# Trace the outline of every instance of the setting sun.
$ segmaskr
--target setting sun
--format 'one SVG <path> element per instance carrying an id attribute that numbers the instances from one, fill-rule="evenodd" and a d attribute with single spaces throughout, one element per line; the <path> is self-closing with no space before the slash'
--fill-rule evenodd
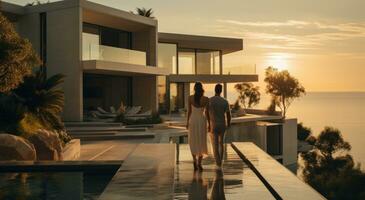
<path id="1" fill-rule="evenodd" d="M 284 53 L 272 53 L 274 54 L 269 54 L 266 59 L 265 65 L 267 66 L 271 66 L 278 69 L 279 70 L 288 70 L 289 68 L 289 61 L 292 57 L 291 55 Z"/>

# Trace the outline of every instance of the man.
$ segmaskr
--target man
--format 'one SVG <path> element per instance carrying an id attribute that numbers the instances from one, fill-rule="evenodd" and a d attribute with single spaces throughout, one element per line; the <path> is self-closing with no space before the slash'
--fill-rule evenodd
<path id="1" fill-rule="evenodd" d="M 211 122 L 211 126 L 209 130 L 213 147 L 213 151 L 217 167 L 221 170 L 222 164 L 224 147 L 223 149 L 224 136 L 226 129 L 230 126 L 231 120 L 231 114 L 228 101 L 221 96 L 222 90 L 222 85 L 218 83 L 215 87 L 215 95 L 209 99 L 209 113 Z"/>

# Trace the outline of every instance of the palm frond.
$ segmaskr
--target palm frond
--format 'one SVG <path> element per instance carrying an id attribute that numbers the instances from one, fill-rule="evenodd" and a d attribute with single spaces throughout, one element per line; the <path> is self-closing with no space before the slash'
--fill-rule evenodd
<path id="1" fill-rule="evenodd" d="M 153 12 L 152 8 L 148 9 L 144 8 L 136 8 L 136 14 L 137 14 L 141 16 L 152 18 L 154 18 L 153 13 Z"/>
<path id="2" fill-rule="evenodd" d="M 44 73 L 38 72 L 37 73 L 24 79 L 24 83 L 20 85 L 17 89 L 13 91 L 14 93 L 22 103 L 22 104 L 26 106 L 28 111 L 37 116 L 43 125 L 51 129 L 60 130 L 64 129 L 60 116 L 64 106 L 64 94 L 63 90 L 59 87 L 61 83 L 63 83 L 65 76 L 61 74 L 57 74 L 47 79 Z"/>

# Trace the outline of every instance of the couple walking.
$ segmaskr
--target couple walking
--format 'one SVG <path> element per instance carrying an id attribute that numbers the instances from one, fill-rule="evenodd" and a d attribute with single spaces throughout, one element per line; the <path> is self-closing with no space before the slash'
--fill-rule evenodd
<path id="1" fill-rule="evenodd" d="M 215 87 L 215 96 L 209 98 L 204 95 L 204 91 L 202 83 L 196 82 L 194 86 L 194 94 L 189 97 L 187 124 L 187 128 L 189 132 L 188 139 L 191 152 L 194 162 L 194 170 L 203 171 L 202 162 L 203 156 L 208 154 L 207 141 L 207 132 L 209 132 L 213 148 L 213 152 L 217 168 L 220 169 L 222 168 L 224 135 L 225 131 L 230 125 L 231 117 L 228 101 L 221 96 L 222 90 L 222 85 L 218 83 Z"/>

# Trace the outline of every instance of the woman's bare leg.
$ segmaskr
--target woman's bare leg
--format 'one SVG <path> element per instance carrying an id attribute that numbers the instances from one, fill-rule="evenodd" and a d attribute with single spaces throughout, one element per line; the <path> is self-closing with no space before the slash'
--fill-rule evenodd
<path id="1" fill-rule="evenodd" d="M 192 154 L 193 160 L 194 171 L 195 170 L 199 169 L 198 168 L 197 163 L 196 155 Z"/>
<path id="2" fill-rule="evenodd" d="M 203 170 L 202 165 L 202 160 L 203 156 L 199 155 L 201 156 L 198 156 L 198 166 L 199 170 L 203 171 L 201 170 Z"/>

